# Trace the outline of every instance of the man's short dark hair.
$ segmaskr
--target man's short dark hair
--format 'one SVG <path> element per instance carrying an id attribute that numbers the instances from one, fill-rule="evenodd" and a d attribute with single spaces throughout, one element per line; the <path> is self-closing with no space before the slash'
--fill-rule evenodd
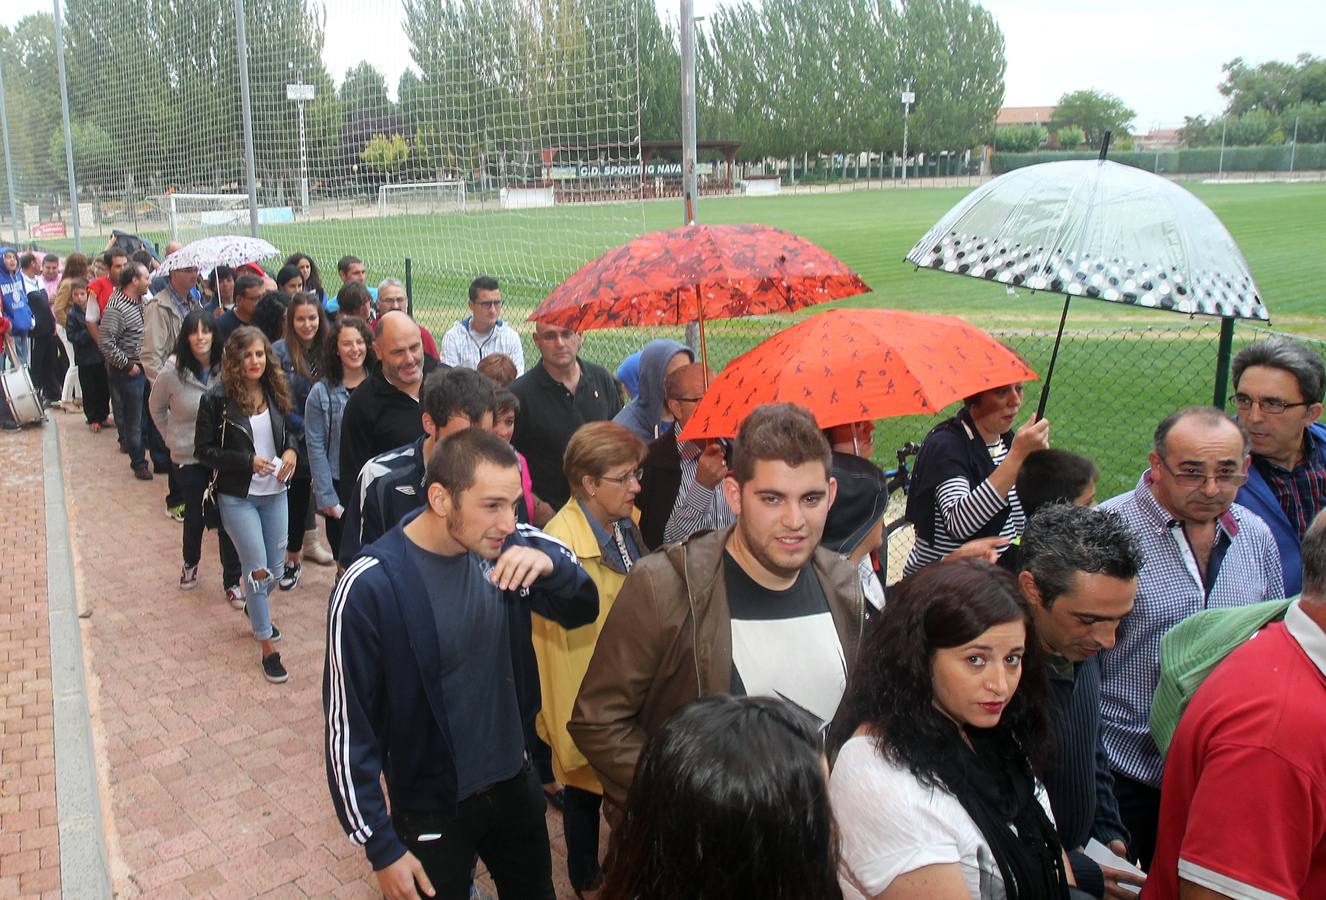
<path id="1" fill-rule="evenodd" d="M 59 258 L 56 254 L 48 253 L 43 256 L 42 261 L 43 264 L 50 262 L 59 264 Z"/>
<path id="2" fill-rule="evenodd" d="M 1040 509 L 1029 521 L 1021 539 L 1020 569 L 1031 573 L 1041 594 L 1042 605 L 1048 609 L 1058 597 L 1072 589 L 1077 573 L 1100 574 L 1123 580 L 1136 578 L 1144 560 L 1136 540 L 1121 518 L 1114 514 L 1096 509 L 1058 504 L 1051 504 Z"/>
<path id="3" fill-rule="evenodd" d="M 1232 367 L 1233 381 L 1236 390 L 1243 374 L 1248 367 L 1259 366 L 1284 370 L 1295 378 L 1304 401 L 1310 404 L 1322 402 L 1326 391 L 1326 370 L 1320 356 L 1302 343 L 1287 337 L 1276 336 L 1252 344 L 1240 351 L 1234 358 Z"/>
<path id="4" fill-rule="evenodd" d="M 130 261 L 121 269 L 118 279 L 117 287 L 122 291 L 128 288 L 129 286 L 139 274 L 141 270 L 145 272 L 145 267 L 135 261 Z"/>
<path id="5" fill-rule="evenodd" d="M 366 287 L 358 281 L 353 281 L 345 283 L 337 293 L 338 315 L 343 314 L 368 319 L 368 311 L 372 303 L 371 295 Z"/>
<path id="6" fill-rule="evenodd" d="M 479 291 L 492 291 L 500 289 L 498 281 L 495 277 L 483 275 L 474 279 L 469 286 L 468 291 L 468 296 L 470 301 L 477 301 Z"/>
<path id="7" fill-rule="evenodd" d="M 235 271 L 231 267 L 224 265 L 218 265 L 213 270 L 212 277 L 217 281 L 231 280 L 235 278 Z"/>
<path id="8" fill-rule="evenodd" d="M 20 270 L 26 269 L 30 266 L 37 262 L 37 258 L 35 254 L 31 252 L 24 252 L 19 257 L 19 264 Z"/>
<path id="9" fill-rule="evenodd" d="M 343 275 L 348 274 L 351 265 L 356 263 L 363 264 L 360 258 L 350 255 L 348 255 L 341 258 L 337 264 L 337 269 L 339 273 Z"/>
<path id="10" fill-rule="evenodd" d="M 427 463 L 425 484 L 426 488 L 438 483 L 447 491 L 453 502 L 458 502 L 461 495 L 474 485 L 477 469 L 480 463 L 487 462 L 503 468 L 513 468 L 519 465 L 515 451 L 508 443 L 489 431 L 476 427 L 471 427 L 446 438 L 435 446 Z"/>
<path id="11" fill-rule="evenodd" d="M 438 428 L 444 427 L 451 417 L 458 414 L 466 416 L 473 425 L 478 425 L 485 412 L 496 414 L 497 405 L 495 387 L 492 380 L 472 369 L 458 367 L 436 371 L 426 378 L 422 391 L 422 411 L 428 414 Z"/>
<path id="12" fill-rule="evenodd" d="M 831 448 L 812 415 L 805 408 L 789 403 L 761 405 L 748 415 L 740 427 L 733 454 L 733 477 L 742 485 L 753 477 L 757 461 L 781 461 L 790 467 L 817 461 L 823 464 L 826 480 L 831 470 L 832 461 Z"/>
<path id="13" fill-rule="evenodd" d="M 151 253 L 143 249 L 140 249 L 131 254 L 130 258 L 142 265 L 150 270 L 153 262 L 155 261 Z"/>
<path id="14" fill-rule="evenodd" d="M 108 269 L 112 267 L 116 258 L 123 258 L 127 260 L 129 256 L 124 250 L 118 247 L 113 247 L 103 252 L 102 256 L 102 260 Z"/>
<path id="15" fill-rule="evenodd" d="M 1164 458 L 1168 434 L 1179 422 L 1189 418 L 1195 418 L 1205 425 L 1212 426 L 1224 423 L 1235 427 L 1242 437 L 1243 448 L 1242 453 L 1246 457 L 1250 449 L 1250 437 L 1244 425 L 1220 409 L 1210 406 L 1189 406 L 1176 411 L 1163 419 L 1158 425 L 1154 434 L 1153 447 L 1156 454 Z"/>
<path id="16" fill-rule="evenodd" d="M 262 279 L 255 275 L 249 274 L 244 274 L 235 279 L 235 283 L 233 289 L 233 295 L 237 298 L 246 296 L 247 292 L 255 288 L 260 290 L 264 290 L 264 283 Z"/>
<path id="17" fill-rule="evenodd" d="M 1032 452 L 1025 459 L 1016 480 L 1017 495 L 1025 516 L 1029 518 L 1043 506 L 1053 503 L 1073 503 L 1090 485 L 1098 480 L 1098 469 L 1091 459 L 1065 450 L 1052 448 Z"/>

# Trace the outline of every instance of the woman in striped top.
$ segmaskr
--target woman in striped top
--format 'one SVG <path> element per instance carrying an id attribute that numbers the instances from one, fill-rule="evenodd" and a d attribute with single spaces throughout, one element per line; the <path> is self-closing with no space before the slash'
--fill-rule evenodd
<path id="1" fill-rule="evenodd" d="M 1023 462 L 1030 452 L 1048 447 L 1049 422 L 1045 420 L 1031 422 L 1015 433 L 1011 429 L 1023 401 L 1024 385 L 1017 383 L 986 390 L 965 399 L 962 411 L 936 426 L 927 436 L 918 455 L 905 515 L 915 528 L 915 543 L 904 569 L 905 576 L 939 560 L 975 538 L 1001 536 L 1011 539 L 1020 534 L 1025 521 L 1014 485 Z"/>

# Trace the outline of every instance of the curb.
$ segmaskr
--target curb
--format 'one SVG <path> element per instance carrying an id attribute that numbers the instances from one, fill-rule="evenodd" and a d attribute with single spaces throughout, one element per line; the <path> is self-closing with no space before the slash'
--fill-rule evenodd
<path id="1" fill-rule="evenodd" d="M 113 894 L 109 870 L 86 686 L 82 640 L 77 613 L 77 602 L 58 427 L 53 416 L 43 430 L 45 520 L 47 543 L 47 586 L 54 729 L 54 756 L 62 897 L 67 898 L 111 898 Z"/>

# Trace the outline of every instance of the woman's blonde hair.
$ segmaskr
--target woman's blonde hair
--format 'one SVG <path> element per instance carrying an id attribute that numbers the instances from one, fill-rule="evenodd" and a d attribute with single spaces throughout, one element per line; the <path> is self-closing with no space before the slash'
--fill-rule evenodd
<path id="1" fill-rule="evenodd" d="M 581 426 L 571 437 L 564 454 L 563 466 L 572 494 L 578 499 L 587 499 L 582 481 L 584 477 L 599 478 L 615 467 L 627 464 L 638 464 L 645 456 L 647 449 L 643 441 L 625 427 L 610 421 L 596 421 Z"/>
<path id="2" fill-rule="evenodd" d="M 267 403 L 276 408 L 283 416 L 291 410 L 290 392 L 287 380 L 275 355 L 271 343 L 262 331 L 252 326 L 241 326 L 234 331 L 226 342 L 221 365 L 221 379 L 225 395 L 236 404 L 245 415 L 254 415 L 258 409 L 245 388 L 245 376 L 243 370 L 243 354 L 245 349 L 255 343 L 262 343 L 265 352 L 266 368 L 259 382 Z"/>

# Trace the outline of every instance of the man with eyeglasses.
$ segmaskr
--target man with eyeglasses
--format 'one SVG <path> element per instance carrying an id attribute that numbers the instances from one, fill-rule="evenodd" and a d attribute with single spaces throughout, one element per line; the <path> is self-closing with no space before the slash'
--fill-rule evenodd
<path id="1" fill-rule="evenodd" d="M 489 276 L 479 276 L 470 284 L 468 292 L 470 316 L 457 322 L 444 336 L 441 359 L 445 364 L 456 367 L 476 368 L 483 358 L 492 354 L 504 354 L 514 363 L 518 375 L 524 373 L 523 347 L 519 334 L 501 319 L 503 299 L 497 278 Z"/>
<path id="2" fill-rule="evenodd" d="M 376 316 L 373 325 L 375 335 L 380 334 L 383 318 L 388 312 L 397 311 L 409 316 L 407 293 L 401 281 L 393 277 L 387 277 L 380 282 L 377 289 L 377 298 L 375 306 Z M 419 326 L 422 346 L 425 355 L 441 362 L 440 355 L 434 339 L 428 329 L 416 321 Z"/>
<path id="3" fill-rule="evenodd" d="M 679 435 L 693 415 L 705 392 L 705 370 L 701 364 L 693 363 L 670 372 L 664 380 L 665 407 L 676 423 L 674 429 L 651 442 L 642 465 L 644 474 L 636 504 L 640 512 L 639 526 L 642 536 L 651 549 L 687 538 L 698 531 L 724 528 L 734 523 L 735 517 L 719 487 L 728 472 L 724 445 L 717 441 L 682 441 Z"/>
<path id="4" fill-rule="evenodd" d="M 512 438 L 512 445 L 526 457 L 535 494 L 558 510 L 569 500 L 570 490 L 563 469 L 563 456 L 570 438 L 581 425 L 594 421 L 611 420 L 623 406 L 613 376 L 605 368 L 579 358 L 583 337 L 571 329 L 540 322 L 535 325 L 533 340 L 541 355 L 540 362 L 510 384 L 509 389 L 521 401 Z"/>
<path id="5" fill-rule="evenodd" d="M 1188 407 L 1170 415 L 1157 426 L 1148 466 L 1135 489 L 1105 501 L 1099 508 L 1119 516 L 1138 542 L 1143 558 L 1133 612 L 1119 624 L 1117 645 L 1100 654 L 1102 735 L 1114 779 L 1121 817 L 1132 838 L 1130 846 L 1147 869 L 1154 850 L 1164 761 L 1151 737 L 1148 720 L 1159 675 L 1159 651 L 1162 635 L 1185 618 L 1203 609 L 1242 606 L 1285 596 L 1280 560 L 1272 532 L 1259 517 L 1233 500 L 1247 478 L 1249 438 L 1242 425 L 1214 407 Z"/>
<path id="6" fill-rule="evenodd" d="M 1319 423 L 1326 391 L 1326 373 L 1320 356 L 1301 343 L 1288 338 L 1275 337 L 1250 345 L 1233 358 L 1234 395 L 1231 399 L 1251 439 L 1251 464 L 1246 482 L 1235 499 L 1261 517 L 1270 528 L 1278 546 L 1287 596 L 1299 594 L 1302 581 L 1301 542 L 1316 515 L 1326 507 L 1326 427 Z"/>

